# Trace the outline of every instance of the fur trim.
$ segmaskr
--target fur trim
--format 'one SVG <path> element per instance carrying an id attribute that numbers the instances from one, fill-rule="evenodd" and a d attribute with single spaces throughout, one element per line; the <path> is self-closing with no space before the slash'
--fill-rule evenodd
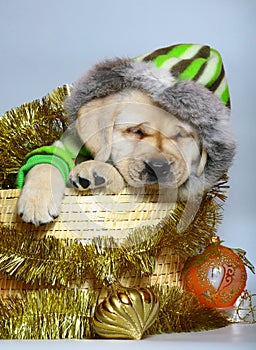
<path id="1" fill-rule="evenodd" d="M 192 175 L 186 183 L 182 186 L 181 193 L 181 197 L 187 198 L 192 188 L 199 193 L 213 185 L 230 167 L 235 153 L 235 141 L 231 130 L 230 121 L 230 110 L 221 102 L 219 98 L 202 85 L 189 80 L 185 81 L 178 81 L 172 76 L 170 72 L 164 69 L 155 67 L 151 62 L 140 62 L 129 59 L 119 59 L 108 60 L 96 65 L 75 84 L 72 92 L 65 102 L 65 106 L 72 123 L 76 118 L 79 108 L 93 99 L 110 95 L 126 89 L 132 88 L 141 90 L 145 92 L 161 107 L 179 118 L 192 124 L 198 131 L 202 145 L 207 151 L 208 155 L 206 167 L 200 177 Z"/>

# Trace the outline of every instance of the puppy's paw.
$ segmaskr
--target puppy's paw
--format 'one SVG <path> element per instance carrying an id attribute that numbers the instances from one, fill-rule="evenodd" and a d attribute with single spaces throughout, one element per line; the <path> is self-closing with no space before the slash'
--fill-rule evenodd
<path id="1" fill-rule="evenodd" d="M 17 208 L 18 213 L 25 222 L 33 224 L 37 226 L 46 224 L 52 222 L 59 215 L 62 197 L 64 193 L 65 185 L 61 175 L 57 169 L 47 164 L 39 165 L 31 169 L 26 177 L 26 181 L 18 201 Z"/>
<path id="2" fill-rule="evenodd" d="M 59 214 L 59 209 L 60 203 L 57 203 L 55 199 L 53 198 L 52 193 L 46 190 L 42 191 L 37 188 L 29 188 L 31 189 L 26 189 L 22 192 L 18 201 L 18 214 L 22 217 L 23 221 L 28 222 L 26 223 L 31 223 L 37 226 L 46 224 L 53 221 Z"/>
<path id="3" fill-rule="evenodd" d="M 69 176 L 69 180 L 71 184 L 75 187 L 80 190 L 94 189 L 101 188 L 105 188 L 112 192 L 117 193 L 123 189 L 125 185 L 123 177 L 120 174 L 113 166 L 107 163 L 92 160 L 90 161 L 86 161 L 78 165 L 70 172 Z"/>

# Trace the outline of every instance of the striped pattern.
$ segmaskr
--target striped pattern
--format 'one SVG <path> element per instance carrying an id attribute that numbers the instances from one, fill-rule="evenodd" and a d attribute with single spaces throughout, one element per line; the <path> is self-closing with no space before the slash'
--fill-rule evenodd
<path id="1" fill-rule="evenodd" d="M 152 52 L 136 57 L 135 60 L 140 61 L 152 61 L 157 66 L 169 70 L 177 80 L 193 80 L 202 84 L 219 97 L 226 106 L 230 107 L 230 99 L 228 86 L 222 61 L 221 57 L 218 51 L 206 45 L 192 44 L 179 44 L 156 50 Z"/>

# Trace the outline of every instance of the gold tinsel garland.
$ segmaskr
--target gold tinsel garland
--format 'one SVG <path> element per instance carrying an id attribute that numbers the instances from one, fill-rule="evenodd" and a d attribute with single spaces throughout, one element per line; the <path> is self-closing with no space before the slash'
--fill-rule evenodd
<path id="1" fill-rule="evenodd" d="M 65 289 L 59 290 L 53 290 L 45 289 L 45 290 L 25 292 L 19 297 L 3 299 L 0 298 L 0 338 L 5 339 L 69 339 L 73 338 L 78 339 L 97 337 L 92 324 L 94 311 L 100 296 L 98 292 L 94 291 L 81 291 Z M 215 310 L 201 306 L 193 295 L 174 287 L 167 290 L 155 287 L 154 289 L 159 298 L 161 307 L 157 318 L 155 322 L 144 335 L 151 335 L 159 333 L 184 332 L 214 329 L 218 327 L 223 327 L 229 324 L 225 316 Z"/>
<path id="2" fill-rule="evenodd" d="M 71 290 L 54 290 L 47 289 L 43 290 L 30 292 L 23 292 L 21 296 L 12 298 L 0 299 L 0 338 L 5 339 L 65 339 L 76 338 L 80 339 L 93 337 L 95 334 L 92 328 L 91 320 L 93 315 L 94 308 L 98 297 L 97 293 L 93 291 L 86 291 L 86 292 Z"/>
<path id="3" fill-rule="evenodd" d="M 8 111 L 0 117 L 0 189 L 15 188 L 16 175 L 20 167 L 23 165 L 25 156 L 34 149 L 41 146 L 50 145 L 55 141 L 59 139 L 68 126 L 68 122 L 64 112 L 63 103 L 64 98 L 70 94 L 70 88 L 67 84 L 54 90 L 41 100 L 37 100 L 24 104 L 18 108 Z"/>
<path id="4" fill-rule="evenodd" d="M 11 339 L 33 339 L 86 338 L 96 336 L 92 326 L 92 316 L 99 297 L 100 287 L 104 290 L 106 276 L 112 275 L 116 279 L 120 278 L 127 269 L 132 269 L 139 276 L 153 274 L 157 257 L 165 247 L 185 258 L 195 255 L 208 245 L 216 233 L 216 226 L 221 221 L 222 209 L 221 201 L 225 200 L 226 176 L 216 186 L 203 196 L 193 218 L 194 208 L 188 207 L 197 203 L 178 203 L 173 211 L 157 225 L 137 228 L 131 231 L 120 247 L 112 237 L 94 238 L 90 244 L 85 246 L 77 240 L 58 239 L 51 237 L 39 237 L 36 228 L 28 227 L 27 232 L 21 232 L 13 226 L 0 225 L 0 272 L 30 284 L 37 284 L 42 289 L 34 291 L 23 291 L 19 296 L 0 298 L 0 338 Z M 0 138 L 0 189 L 14 188 L 16 174 L 27 153 L 40 146 L 51 144 L 61 136 L 68 126 L 62 104 L 64 97 L 70 93 L 68 85 L 57 89 L 41 100 L 34 101 L 4 114 L 0 120 L 1 133 Z M 146 333 L 150 334 L 208 329 L 225 326 L 228 322 L 225 317 L 216 311 L 200 306 L 194 297 L 178 288 L 163 289 L 155 286 L 154 288 L 159 297 L 161 306 L 159 315 L 155 323 Z M 82 286 L 89 273 L 97 282 L 98 290 L 78 290 Z"/>

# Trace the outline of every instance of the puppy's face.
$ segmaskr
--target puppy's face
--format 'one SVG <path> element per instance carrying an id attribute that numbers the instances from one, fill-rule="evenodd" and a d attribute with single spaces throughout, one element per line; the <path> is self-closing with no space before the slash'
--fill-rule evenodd
<path id="1" fill-rule="evenodd" d="M 200 157 L 198 137 L 194 129 L 188 124 L 183 122 L 156 106 L 147 98 L 141 94 L 139 103 L 134 103 L 135 96 L 131 96 L 133 103 L 126 103 L 120 111 L 115 121 L 113 135 L 111 158 L 113 162 L 128 183 L 132 186 L 136 187 L 146 185 L 151 185 L 157 183 L 171 187 L 178 187 L 186 181 L 192 171 L 195 171 L 198 166 Z"/>
<path id="2" fill-rule="evenodd" d="M 112 96 L 111 99 L 105 98 L 105 108 L 101 98 L 101 107 L 96 108 L 94 103 L 93 113 L 86 105 L 86 110 L 82 107 L 78 121 L 78 131 L 88 148 L 93 150 L 96 160 L 111 161 L 121 174 L 129 185 L 136 187 L 147 185 L 159 184 L 170 187 L 179 187 L 187 180 L 191 173 L 198 174 L 202 172 L 204 165 L 201 159 L 199 139 L 195 130 L 191 125 L 180 120 L 157 106 L 142 92 L 132 90 L 121 96 Z M 88 139 L 88 127 L 94 129 L 89 132 L 95 134 Z M 108 121 L 103 128 L 103 119 Z M 94 128 L 88 125 L 94 122 Z M 102 147 L 98 146 L 102 141 Z M 100 129 L 98 133 L 96 128 Z"/>

